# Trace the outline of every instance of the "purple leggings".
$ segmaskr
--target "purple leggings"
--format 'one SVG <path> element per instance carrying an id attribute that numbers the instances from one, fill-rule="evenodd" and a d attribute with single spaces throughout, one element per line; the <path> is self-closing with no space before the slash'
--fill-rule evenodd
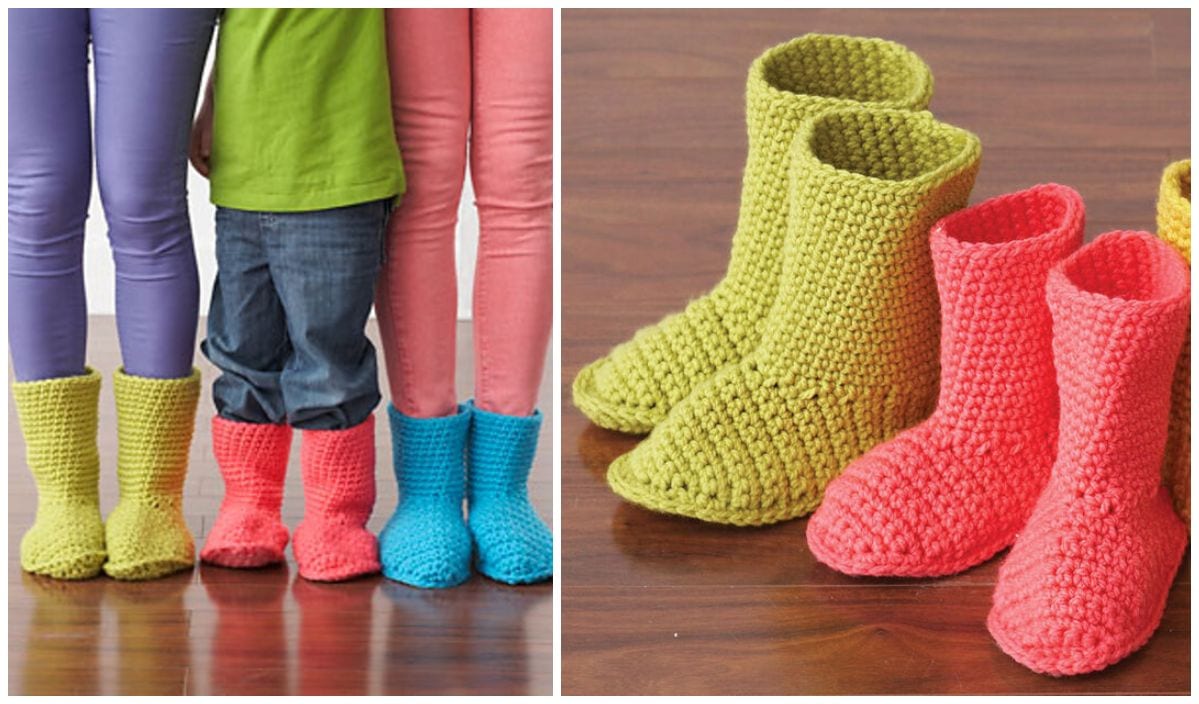
<path id="1" fill-rule="evenodd" d="M 186 377 L 192 365 L 197 324 L 199 288 L 186 196 L 188 137 L 204 63 L 217 14 L 213 9 L 9 9 L 9 337 L 16 379 L 23 381 L 83 374 L 85 364 L 87 315 L 83 271 L 84 233 L 91 188 L 92 136 L 89 111 L 88 42 L 92 43 L 95 68 L 95 136 L 97 175 L 116 271 L 116 311 L 123 365 L 128 374 L 159 378 Z"/>

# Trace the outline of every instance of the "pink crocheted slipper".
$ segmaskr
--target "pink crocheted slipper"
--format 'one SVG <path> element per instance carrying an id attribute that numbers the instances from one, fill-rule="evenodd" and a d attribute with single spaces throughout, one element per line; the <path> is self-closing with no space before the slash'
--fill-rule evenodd
<path id="1" fill-rule="evenodd" d="M 281 504 L 292 435 L 291 427 L 283 425 L 238 422 L 215 416 L 212 421 L 213 452 L 225 484 L 225 494 L 215 522 L 207 537 L 201 556 L 202 561 L 227 567 L 248 568 L 282 562 L 289 535 L 281 520 Z"/>
<path id="2" fill-rule="evenodd" d="M 1058 408 L 1052 349 L 1052 323 L 1044 294 L 1048 271 L 1081 244 L 1085 208 L 1077 191 L 1051 183 L 1000 196 L 942 218 L 932 229 L 930 241 L 941 304 L 941 379 L 938 406 L 930 418 L 877 447 L 849 465 L 827 488 L 822 504 L 807 524 L 807 542 L 815 558 L 841 572 L 860 575 L 937 576 L 955 573 L 982 562 L 1013 542 L 1048 479 L 1055 454 Z"/>
<path id="3" fill-rule="evenodd" d="M 375 476 L 374 416 L 370 415 L 364 422 L 346 430 L 304 430 L 301 455 L 306 514 L 294 534 L 293 551 L 301 577 L 315 581 L 340 581 L 380 571 L 377 540 L 365 527 L 373 508 L 376 495 Z"/>
<path id="4" fill-rule="evenodd" d="M 1060 676 L 1101 670 L 1145 644 L 1160 621 L 1165 601 L 1187 541 L 1186 530 L 1174 512 L 1159 473 L 1166 438 L 1171 379 L 1190 311 L 1186 264 L 1167 244 L 1144 232 L 1115 232 L 1101 236 L 1050 272 L 1046 294 L 1053 317 L 1053 344 L 1061 404 L 1059 450 L 1050 481 L 1000 571 L 987 627 L 1005 653 L 1035 671 Z"/>

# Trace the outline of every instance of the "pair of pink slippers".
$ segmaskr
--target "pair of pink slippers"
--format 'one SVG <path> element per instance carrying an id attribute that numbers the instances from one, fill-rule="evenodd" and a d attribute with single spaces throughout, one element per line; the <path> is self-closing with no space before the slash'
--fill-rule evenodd
<path id="1" fill-rule="evenodd" d="M 315 581 L 340 581 L 380 571 L 376 537 L 365 528 L 376 501 L 374 415 L 356 426 L 342 430 L 302 430 L 301 467 L 305 499 L 305 514 L 294 534 L 293 551 L 301 577 Z M 216 416 L 212 420 L 213 451 L 226 486 L 221 508 L 200 554 L 203 561 L 227 567 L 252 568 L 282 562 L 289 535 L 281 519 L 281 507 L 293 429 L 287 425 L 238 422 Z"/>
<path id="2" fill-rule="evenodd" d="M 808 546 L 820 561 L 847 574 L 928 577 L 949 575 L 982 563 L 1009 545 L 1014 546 L 1000 570 L 987 627 L 1004 652 L 1031 669 L 1056 676 L 1102 670 L 1144 645 L 1156 628 L 1188 538 L 1159 475 L 1166 438 L 1172 376 L 1189 320 L 1189 268 L 1170 246 L 1146 232 L 1110 232 L 1081 247 L 1085 208 L 1077 191 L 1051 183 L 995 198 L 943 218 L 931 231 L 931 250 L 942 304 L 941 393 L 933 416 L 861 456 L 827 487 L 823 502 L 807 525 Z"/>

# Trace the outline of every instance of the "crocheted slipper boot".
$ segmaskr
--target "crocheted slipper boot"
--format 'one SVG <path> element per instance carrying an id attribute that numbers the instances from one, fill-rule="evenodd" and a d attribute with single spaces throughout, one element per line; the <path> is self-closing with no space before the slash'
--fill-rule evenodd
<path id="1" fill-rule="evenodd" d="M 809 34 L 769 49 L 750 66 L 747 88 L 748 157 L 744 172 L 740 214 L 727 273 L 711 292 L 691 302 L 685 309 L 635 333 L 634 337 L 580 371 L 573 384 L 574 404 L 601 427 L 632 433 L 647 433 L 698 384 L 722 367 L 740 360 L 757 346 L 778 290 L 789 208 L 788 191 L 789 148 L 802 121 L 826 109 L 861 104 L 910 109 L 925 109 L 932 94 L 932 77 L 924 61 L 901 45 L 880 39 Z"/>
<path id="2" fill-rule="evenodd" d="M 98 489 L 99 461 L 97 444 L 98 404 L 101 376 L 88 367 L 84 375 L 13 383 L 13 395 L 26 447 L 27 462 L 37 488 L 38 497 L 35 523 L 23 536 L 20 547 L 21 566 L 26 571 L 61 579 L 84 579 L 98 575 L 106 558 L 104 530 L 100 514 Z"/>
<path id="3" fill-rule="evenodd" d="M 855 108 L 827 112 L 809 122 L 796 139 L 791 230 L 786 243 L 783 284 L 760 347 L 742 361 L 724 369 L 682 401 L 643 443 L 611 464 L 607 481 L 619 495 L 649 508 L 720 523 L 757 526 L 809 514 L 819 503 L 825 486 L 853 458 L 931 413 L 937 393 L 938 307 L 927 231 L 938 218 L 965 206 L 977 171 L 981 147 L 974 134 L 937 122 L 928 112 Z"/>
<path id="4" fill-rule="evenodd" d="M 841 572 L 860 575 L 937 576 L 955 573 L 986 560 L 1011 543 L 1028 517 L 1049 476 L 1056 453 L 1058 397 L 1052 351 L 1052 320 L 1044 297 L 1048 271 L 1082 243 L 1084 204 L 1075 190 L 1052 184 L 994 198 L 941 219 L 932 229 L 931 249 L 941 302 L 941 374 L 938 407 L 929 419 L 880 445 L 852 463 L 826 489 L 823 501 L 807 525 L 807 542 L 815 558 Z"/>
<path id="5" fill-rule="evenodd" d="M 283 491 L 293 430 L 287 425 L 240 422 L 214 416 L 212 420 L 213 452 L 225 485 L 225 494 L 215 521 L 200 556 L 203 561 L 228 567 L 246 568 L 262 566 L 283 561 L 289 534 L 281 519 Z"/>
<path id="6" fill-rule="evenodd" d="M 553 535 L 533 508 L 528 498 L 527 483 L 536 450 L 542 415 L 539 410 L 527 417 L 504 415 L 480 409 L 471 402 L 472 422 L 468 455 L 469 526 L 476 550 L 476 565 L 480 573 L 494 580 L 510 584 L 534 583 L 551 578 L 553 573 Z"/>
<path id="7" fill-rule="evenodd" d="M 465 449 L 471 418 L 468 406 L 459 405 L 454 416 L 430 418 L 408 417 L 389 404 L 389 412 L 393 441 L 393 462 L 399 493 L 399 504 L 379 537 L 384 576 L 390 579 L 420 588 L 442 588 L 460 584 L 470 577 L 471 539 L 463 514 L 465 474 Z"/>
<path id="8" fill-rule="evenodd" d="M 201 382 L 200 371 L 194 367 L 190 377 L 163 379 L 132 376 L 119 369 L 114 375 L 114 391 L 117 412 L 119 501 L 106 522 L 106 535 L 109 557 L 103 569 L 112 578 L 128 580 L 152 579 L 192 567 L 194 560 L 194 541 L 182 514 L 183 492 Z"/>
<path id="9" fill-rule="evenodd" d="M 1176 511 L 1190 529 L 1190 333 L 1186 334 L 1175 372 L 1172 396 L 1171 416 L 1163 465 L 1163 479 L 1171 491 Z M 1163 174 L 1157 207 L 1157 220 L 1158 236 L 1172 245 L 1190 263 L 1191 206 L 1190 201 L 1190 159 L 1172 163 Z"/>
<path id="10" fill-rule="evenodd" d="M 1103 669 L 1145 644 L 1160 621 L 1167 594 L 1187 542 L 1187 531 L 1173 511 L 1168 490 L 1161 485 L 1159 469 L 1167 433 L 1171 379 L 1190 311 L 1186 264 L 1170 247 L 1146 232 L 1119 232 L 1102 235 L 1050 272 L 1046 294 L 1053 319 L 1053 344 L 1061 403 L 1059 449 L 1051 478 L 1000 571 L 987 628 L 1005 652 L 1034 671 L 1055 675 L 1078 674 Z"/>
<path id="11" fill-rule="evenodd" d="M 375 471 L 374 414 L 356 426 L 341 430 L 303 430 L 301 452 L 302 477 L 305 500 L 305 516 L 295 530 L 293 548 L 300 576 L 313 581 L 341 581 L 380 571 L 376 537 L 365 528 L 376 499 Z"/>

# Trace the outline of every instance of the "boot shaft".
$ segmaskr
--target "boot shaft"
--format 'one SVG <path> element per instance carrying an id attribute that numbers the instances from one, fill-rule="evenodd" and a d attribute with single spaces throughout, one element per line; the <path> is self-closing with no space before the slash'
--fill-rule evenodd
<path id="1" fill-rule="evenodd" d="M 97 444 L 98 422 L 98 405 L 101 377 L 95 370 L 87 368 L 84 375 L 13 383 L 13 395 L 26 447 L 27 462 L 38 489 L 39 502 L 69 500 L 82 496 L 95 497 L 98 490 L 99 456 Z"/>
<path id="2" fill-rule="evenodd" d="M 767 246 L 781 239 L 786 226 L 788 203 L 787 193 L 791 143 L 803 122 L 827 109 L 865 103 L 886 107 L 917 110 L 925 109 L 932 94 L 932 76 L 926 64 L 912 52 L 896 43 L 880 39 L 818 34 L 808 34 L 768 49 L 751 66 L 747 82 L 746 103 L 749 146 L 743 181 L 738 230 L 775 233 L 775 237 L 735 238 L 729 273 L 735 276 L 740 266 L 758 266 L 780 259 L 780 248 Z"/>
<path id="3" fill-rule="evenodd" d="M 459 404 L 456 415 L 440 418 L 416 418 L 403 415 L 391 404 L 389 414 L 393 440 L 393 463 L 401 499 L 420 497 L 445 497 L 460 504 L 464 496 L 466 443 L 471 421 L 470 408 Z"/>
<path id="4" fill-rule="evenodd" d="M 157 503 L 167 500 L 180 501 L 186 474 L 200 390 L 200 371 L 194 368 L 189 377 L 173 379 L 136 377 L 119 370 L 114 374 L 114 393 L 117 411 L 118 453 L 117 468 L 121 499 Z"/>
<path id="5" fill-rule="evenodd" d="M 305 516 L 340 516 L 355 522 L 365 522 L 373 509 L 376 495 L 375 476 L 374 414 L 352 428 L 333 430 L 304 430 L 302 434 L 301 451 L 302 478 L 305 501 Z"/>
<path id="6" fill-rule="evenodd" d="M 1055 471 L 1071 473 L 1061 478 L 1081 487 L 1098 481 L 1130 489 L 1137 496 L 1150 496 L 1160 483 L 1158 470 L 1165 445 L 1171 380 L 1189 315 L 1189 285 L 1186 264 L 1167 244 L 1145 232 L 1115 232 L 1102 235 L 1054 268 L 1048 278 L 1047 297 L 1053 320 L 1053 346 L 1062 411 L 1060 427 L 1059 458 Z"/>
<path id="7" fill-rule="evenodd" d="M 511 416 L 490 412 L 476 407 L 471 402 L 472 424 L 469 442 L 468 459 L 468 486 L 472 504 L 480 497 L 501 494 L 524 494 L 537 447 L 539 431 L 543 417 L 538 409 L 528 417 Z"/>
<path id="8" fill-rule="evenodd" d="M 981 148 L 974 134 L 936 121 L 929 113 L 863 108 L 830 110 L 808 122 L 794 141 L 791 210 L 781 288 L 770 316 L 763 345 L 767 359 L 787 359 L 801 352 L 813 377 L 856 386 L 883 387 L 906 378 L 936 381 L 939 320 L 928 235 L 934 221 L 965 206 L 977 172 Z"/>
<path id="9" fill-rule="evenodd" d="M 1044 292 L 1050 269 L 1082 244 L 1085 207 L 1076 190 L 1050 183 L 994 198 L 941 219 L 932 229 L 930 242 L 940 301 L 941 329 L 940 406 L 971 409 L 969 423 L 984 421 L 1013 427 L 1042 426 L 1057 428 L 1058 402 L 1052 344 L 1052 321 Z"/>
<path id="10" fill-rule="evenodd" d="M 293 432 L 291 427 L 283 424 L 267 424 L 240 422 L 214 416 L 212 422 L 213 453 L 225 485 L 225 500 L 277 512 L 281 505 Z"/>

